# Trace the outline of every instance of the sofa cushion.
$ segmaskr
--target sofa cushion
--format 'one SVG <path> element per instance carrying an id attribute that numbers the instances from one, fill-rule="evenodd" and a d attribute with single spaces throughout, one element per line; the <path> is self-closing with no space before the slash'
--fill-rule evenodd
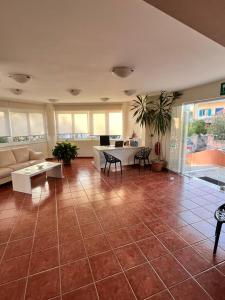
<path id="1" fill-rule="evenodd" d="M 0 168 L 0 179 L 3 178 L 11 176 L 12 169 L 8 168 Z"/>
<path id="2" fill-rule="evenodd" d="M 16 163 L 16 161 L 15 157 L 12 151 L 10 150 L 4 150 L 0 151 L 0 168 L 4 167 L 8 167 L 6 166 L 14 164 Z"/>
<path id="3" fill-rule="evenodd" d="M 21 163 L 17 163 L 13 165 L 8 166 L 11 170 L 12 172 L 12 170 L 15 171 L 20 169 L 25 168 L 30 166 L 29 162 L 25 162 Z"/>
<path id="4" fill-rule="evenodd" d="M 19 163 L 25 162 L 29 161 L 29 149 L 25 147 L 20 148 L 12 149 L 14 155 L 16 159 L 16 162 Z"/>

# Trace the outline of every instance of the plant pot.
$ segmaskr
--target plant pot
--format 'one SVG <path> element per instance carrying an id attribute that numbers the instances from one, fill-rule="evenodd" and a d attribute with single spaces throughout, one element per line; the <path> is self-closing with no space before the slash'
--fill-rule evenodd
<path id="1" fill-rule="evenodd" d="M 66 165 L 70 165 L 71 164 L 71 160 L 63 160 L 63 164 Z"/>
<path id="2" fill-rule="evenodd" d="M 152 162 L 152 166 L 151 167 L 152 171 L 159 172 L 161 172 L 163 167 L 165 166 L 165 161 L 154 161 L 156 162 Z"/>

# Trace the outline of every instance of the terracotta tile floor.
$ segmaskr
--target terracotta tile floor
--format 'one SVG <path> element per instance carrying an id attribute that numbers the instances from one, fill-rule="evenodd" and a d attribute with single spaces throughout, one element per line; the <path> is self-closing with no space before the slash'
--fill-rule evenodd
<path id="1" fill-rule="evenodd" d="M 147 169 L 139 170 L 131 167 L 124 170 L 123 174 L 112 172 L 109 177 L 99 174 L 94 168 L 90 159 L 77 159 L 72 165 L 64 167 L 65 179 L 45 179 L 44 175 L 32 179 L 33 190 L 32 196 L 14 192 L 10 183 L 0 187 L 0 300 L 52 299 L 59 300 L 123 300 L 138 299 L 164 300 L 175 299 L 188 300 L 225 299 L 225 225 L 222 233 L 217 254 L 214 258 L 212 254 L 214 242 L 215 223 L 213 217 L 214 210 L 224 201 L 225 195 L 203 182 L 168 173 L 153 173 Z"/>

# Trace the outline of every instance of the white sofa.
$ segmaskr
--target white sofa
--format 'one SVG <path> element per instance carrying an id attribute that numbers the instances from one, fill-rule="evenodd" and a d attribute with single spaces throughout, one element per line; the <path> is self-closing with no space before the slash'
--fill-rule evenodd
<path id="1" fill-rule="evenodd" d="M 11 172 L 33 165 L 40 163 L 44 161 L 44 157 L 43 153 L 39 152 L 35 152 L 32 150 L 26 147 L 22 147 L 20 148 L 10 149 L 4 150 L 0 150 L 0 184 L 2 184 L 11 181 Z"/>

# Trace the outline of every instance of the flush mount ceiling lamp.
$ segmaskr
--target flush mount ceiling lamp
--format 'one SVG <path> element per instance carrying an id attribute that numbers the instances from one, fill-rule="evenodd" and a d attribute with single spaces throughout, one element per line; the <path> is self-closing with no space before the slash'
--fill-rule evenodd
<path id="1" fill-rule="evenodd" d="M 103 102 L 106 102 L 110 100 L 111 99 L 107 97 L 103 97 L 99 99 Z"/>
<path id="2" fill-rule="evenodd" d="M 79 95 L 81 91 L 81 89 L 71 89 L 69 90 L 72 95 L 75 96 Z"/>
<path id="3" fill-rule="evenodd" d="M 59 101 L 58 99 L 49 99 L 47 100 L 51 103 L 55 103 Z"/>
<path id="4" fill-rule="evenodd" d="M 11 92 L 16 95 L 21 95 L 23 92 L 23 90 L 21 89 L 11 89 Z"/>
<path id="5" fill-rule="evenodd" d="M 31 76 L 26 74 L 10 74 L 9 77 L 13 79 L 17 82 L 20 83 L 24 83 L 28 82 L 31 78 Z"/>
<path id="6" fill-rule="evenodd" d="M 125 95 L 130 96 L 134 95 L 136 92 L 136 90 L 132 89 L 128 90 L 124 90 Z"/>
<path id="7" fill-rule="evenodd" d="M 118 76 L 118 77 L 125 78 L 127 77 L 134 72 L 134 68 L 127 66 L 115 66 L 117 67 L 113 67 L 112 72 L 114 74 Z"/>

